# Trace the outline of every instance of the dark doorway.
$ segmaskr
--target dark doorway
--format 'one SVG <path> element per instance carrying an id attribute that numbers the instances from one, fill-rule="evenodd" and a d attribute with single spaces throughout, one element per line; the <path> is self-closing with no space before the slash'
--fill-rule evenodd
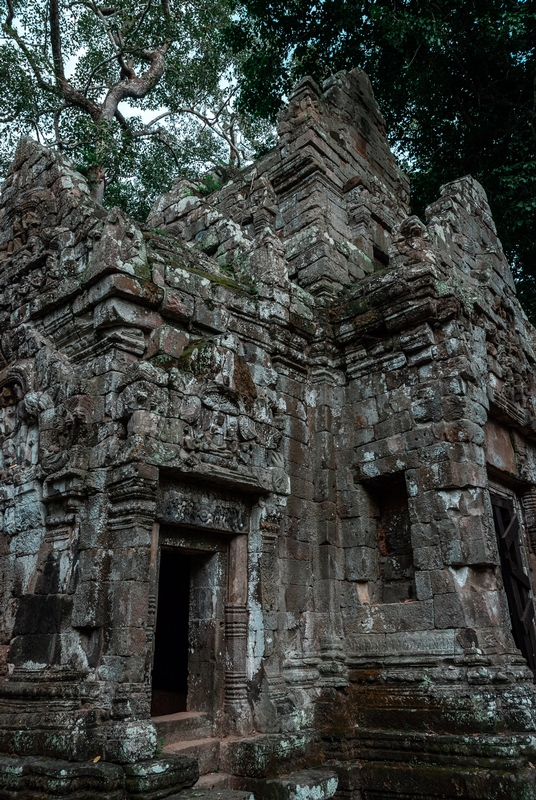
<path id="1" fill-rule="evenodd" d="M 162 549 L 161 553 L 158 588 L 157 615 L 152 681 L 151 716 L 159 716 L 183 711 L 187 709 L 188 675 L 189 620 L 191 572 L 191 556 L 177 549 Z"/>
<path id="2" fill-rule="evenodd" d="M 523 568 L 520 543 L 520 529 L 519 522 L 512 500 L 494 494 L 491 496 L 495 529 L 497 535 L 504 587 L 507 597 L 511 620 L 513 637 L 516 645 L 526 659 L 531 670 L 536 674 L 536 637 L 534 604 L 531 594 L 531 583 Z"/>

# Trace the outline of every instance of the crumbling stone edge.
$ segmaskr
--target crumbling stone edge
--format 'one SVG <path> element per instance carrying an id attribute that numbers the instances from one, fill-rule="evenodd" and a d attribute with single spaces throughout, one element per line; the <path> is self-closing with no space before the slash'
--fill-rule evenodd
<path id="1" fill-rule="evenodd" d="M 71 762 L 59 759 L 1 755 L 0 760 L 0 799 L 5 800 L 25 800 L 44 797 L 83 800 L 96 797 L 106 800 L 134 800 L 163 798 L 194 785 L 199 778 L 198 761 L 190 756 L 173 755 L 151 759 L 134 764 L 120 765 L 102 761 L 94 762 Z"/>

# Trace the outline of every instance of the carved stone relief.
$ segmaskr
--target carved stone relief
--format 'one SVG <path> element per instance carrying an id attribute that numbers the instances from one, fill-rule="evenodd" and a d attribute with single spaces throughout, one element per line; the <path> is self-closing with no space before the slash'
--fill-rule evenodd
<path id="1" fill-rule="evenodd" d="M 163 522 L 202 528 L 237 534 L 247 532 L 249 524 L 250 504 L 246 501 L 231 494 L 221 493 L 216 491 L 183 484 L 179 487 L 165 482 L 159 487 L 157 509 L 157 517 Z"/>

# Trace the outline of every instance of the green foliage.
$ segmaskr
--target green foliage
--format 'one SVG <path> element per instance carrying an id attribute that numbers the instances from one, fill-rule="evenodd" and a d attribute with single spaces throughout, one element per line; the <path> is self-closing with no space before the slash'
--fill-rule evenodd
<path id="1" fill-rule="evenodd" d="M 197 187 L 198 191 L 205 195 L 207 195 L 215 191 L 221 187 L 221 183 L 216 180 L 214 176 L 210 173 L 204 176 L 202 183 Z"/>
<path id="2" fill-rule="evenodd" d="M 219 32 L 231 23 L 234 0 L 145 0 L 116 0 L 99 6 L 91 0 L 0 0 L 0 17 L 3 21 L 0 43 L 0 171 L 5 173 L 20 135 L 29 134 L 70 156 L 93 187 L 95 196 L 107 205 L 116 204 L 143 220 L 156 197 L 170 187 L 173 178 L 180 174 L 195 180 L 213 166 L 228 161 L 239 167 L 265 140 L 270 126 L 234 108 L 240 64 L 247 52 L 232 51 Z"/>
<path id="3" fill-rule="evenodd" d="M 251 52 L 242 65 L 245 77 L 240 99 L 243 109 L 274 119 L 282 99 L 296 80 L 309 73 L 319 81 L 337 70 L 359 66 L 367 70 L 387 121 L 391 143 L 411 175 L 414 210 L 422 214 L 425 206 L 438 196 L 440 184 L 471 172 L 486 188 L 502 242 L 514 267 L 520 296 L 530 317 L 536 321 L 536 107 L 534 96 L 536 65 L 536 3 L 532 0 L 311 0 L 242 0 L 241 11 L 228 28 L 227 39 L 238 50 L 248 44 Z"/>

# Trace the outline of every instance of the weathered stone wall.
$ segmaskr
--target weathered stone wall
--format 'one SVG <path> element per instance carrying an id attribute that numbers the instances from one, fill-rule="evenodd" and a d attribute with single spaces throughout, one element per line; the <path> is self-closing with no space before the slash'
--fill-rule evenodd
<path id="1" fill-rule="evenodd" d="M 0 752 L 131 764 L 154 756 L 158 747 L 150 710 L 159 553 L 168 549 L 195 560 L 190 610 L 189 709 L 208 713 L 214 738 L 232 734 L 220 765 L 245 785 L 288 770 L 289 763 L 312 764 L 330 759 L 339 774 L 341 798 L 533 797 L 535 702 L 533 681 L 507 601 L 508 565 L 496 535 L 491 500 L 515 510 L 521 525 L 508 535 L 517 548 L 528 648 L 534 629 L 532 592 L 536 534 L 536 438 L 534 332 L 520 308 L 482 187 L 468 176 L 447 186 L 427 212 L 427 225 L 409 214 L 409 185 L 389 150 L 381 116 L 363 72 L 334 75 L 321 90 L 308 78 L 300 84 L 280 117 L 280 146 L 207 197 L 183 179 L 156 203 L 145 227 L 94 204 L 81 177 L 63 159 L 28 140 L 21 144 L 5 186 L 0 213 L 0 492 L 2 528 Z"/>

